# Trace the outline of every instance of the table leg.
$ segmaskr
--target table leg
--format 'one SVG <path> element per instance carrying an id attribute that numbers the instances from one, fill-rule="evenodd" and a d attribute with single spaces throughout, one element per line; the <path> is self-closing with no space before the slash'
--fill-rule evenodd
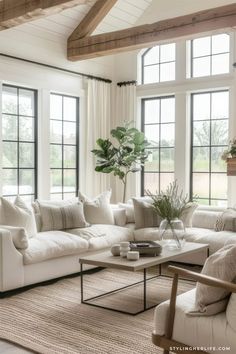
<path id="1" fill-rule="evenodd" d="M 81 303 L 83 303 L 83 265 L 81 262 L 80 266 L 81 280 Z"/>
<path id="2" fill-rule="evenodd" d="M 144 311 L 145 311 L 147 307 L 146 300 L 146 269 L 144 269 L 144 274 L 143 272 L 144 278 L 144 297 L 143 295 L 144 303 Z"/>

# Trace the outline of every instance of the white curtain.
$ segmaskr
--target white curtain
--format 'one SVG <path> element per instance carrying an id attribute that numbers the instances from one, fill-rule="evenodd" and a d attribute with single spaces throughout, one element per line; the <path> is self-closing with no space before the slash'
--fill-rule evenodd
<path id="1" fill-rule="evenodd" d="M 111 105 L 111 84 L 101 81 L 89 79 L 88 81 L 87 110 L 87 119 L 85 123 L 85 147 L 86 145 L 84 160 L 85 158 L 85 180 L 84 185 L 86 194 L 91 197 L 96 196 L 110 187 L 110 175 L 95 172 L 96 160 L 95 155 L 90 151 L 96 147 L 96 141 L 99 137 L 105 139 L 109 137 L 110 133 Z"/>
<path id="2" fill-rule="evenodd" d="M 125 122 L 133 122 L 133 125 L 136 126 L 137 118 L 136 109 L 137 105 L 136 90 L 136 85 L 132 83 L 125 83 L 120 86 L 117 85 L 115 92 L 115 108 L 116 106 L 115 122 L 113 122 L 114 127 L 119 125 L 123 126 Z M 122 201 L 123 189 L 123 185 L 116 176 L 115 178 L 112 178 L 113 201 L 117 202 Z M 127 183 L 127 187 L 126 198 L 127 200 L 136 195 L 137 184 L 136 182 L 137 178 L 137 174 L 130 174 Z"/>

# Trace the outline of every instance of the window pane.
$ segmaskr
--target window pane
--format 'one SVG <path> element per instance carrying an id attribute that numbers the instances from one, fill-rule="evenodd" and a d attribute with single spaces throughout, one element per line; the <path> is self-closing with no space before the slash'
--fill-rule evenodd
<path id="1" fill-rule="evenodd" d="M 212 119 L 228 118 L 229 116 L 229 95 L 228 91 L 226 92 L 220 92 L 212 93 Z"/>
<path id="2" fill-rule="evenodd" d="M 51 170 L 51 192 L 54 193 L 58 193 L 62 192 L 62 170 Z"/>
<path id="3" fill-rule="evenodd" d="M 76 147 L 74 146 L 64 146 L 64 168 L 76 168 Z"/>
<path id="4" fill-rule="evenodd" d="M 34 166 L 34 144 L 32 143 L 20 143 L 19 146 L 19 167 L 24 168 L 33 168 Z"/>
<path id="5" fill-rule="evenodd" d="M 196 120 L 203 120 L 210 119 L 210 98 L 210 94 L 194 94 L 193 99 L 193 119 Z"/>
<path id="6" fill-rule="evenodd" d="M 161 172 L 170 171 L 174 172 L 174 149 L 172 148 L 167 148 L 163 149 L 160 149 L 160 168 Z"/>
<path id="7" fill-rule="evenodd" d="M 222 74 L 224 73 L 228 73 L 229 71 L 229 54 L 221 54 L 213 56 L 212 57 L 212 75 Z"/>
<path id="8" fill-rule="evenodd" d="M 174 182 L 174 173 L 161 173 L 160 176 L 160 191 L 165 191 L 170 183 Z"/>
<path id="9" fill-rule="evenodd" d="M 175 61 L 175 43 L 170 43 L 172 44 L 161 45 L 160 48 L 160 62 L 164 62 Z"/>
<path id="10" fill-rule="evenodd" d="M 34 141 L 34 125 L 35 123 L 33 118 L 24 117 L 20 117 L 19 120 L 19 140 L 24 141 Z"/>
<path id="11" fill-rule="evenodd" d="M 227 200 L 211 200 L 211 205 L 216 206 L 223 208 L 227 208 L 228 205 Z"/>
<path id="12" fill-rule="evenodd" d="M 225 174 L 219 174 L 213 173 L 211 176 L 211 197 L 217 199 L 227 199 L 227 175 Z"/>
<path id="13" fill-rule="evenodd" d="M 152 150 L 152 152 L 148 157 L 147 161 L 145 163 L 145 172 L 157 172 L 159 169 L 159 149 L 157 150 Z"/>
<path id="14" fill-rule="evenodd" d="M 34 170 L 20 170 L 19 173 L 19 190 L 20 194 L 34 194 L 34 181 L 35 177 L 34 174 Z"/>
<path id="15" fill-rule="evenodd" d="M 159 125 L 146 125 L 145 128 L 145 135 L 149 142 L 151 142 L 154 146 L 158 144 L 159 142 Z"/>
<path id="16" fill-rule="evenodd" d="M 144 67 L 144 84 L 155 83 L 159 82 L 159 65 L 154 65 L 150 66 Z"/>
<path id="17" fill-rule="evenodd" d="M 17 118 L 16 116 L 4 115 L 3 113 L 2 118 L 2 136 L 3 140 L 17 140 L 17 134 L 18 136 L 17 129 Z"/>
<path id="18" fill-rule="evenodd" d="M 160 64 L 160 81 L 163 82 L 168 81 L 175 80 L 175 62 L 170 63 Z"/>
<path id="19" fill-rule="evenodd" d="M 64 170 L 64 192 L 72 192 L 76 190 L 76 171 L 74 170 Z"/>
<path id="20" fill-rule="evenodd" d="M 209 172 L 209 148 L 197 147 L 193 147 L 193 171 L 196 172 Z"/>
<path id="21" fill-rule="evenodd" d="M 8 167 L 17 168 L 17 143 L 13 142 L 3 142 L 3 167 Z"/>
<path id="22" fill-rule="evenodd" d="M 17 114 L 17 89 L 13 87 L 7 86 L 3 86 L 2 97 L 2 112 L 4 113 Z"/>
<path id="23" fill-rule="evenodd" d="M 160 145 L 163 147 L 173 147 L 175 143 L 175 126 L 172 122 L 172 124 L 161 124 L 161 138 Z"/>
<path id="24" fill-rule="evenodd" d="M 225 149 L 225 147 L 212 147 L 211 150 L 211 166 L 212 172 L 225 172 L 226 174 L 226 170 L 227 164 L 221 158 L 221 156 L 223 152 Z"/>
<path id="25" fill-rule="evenodd" d="M 219 120 L 215 121 L 212 121 L 211 126 L 211 135 L 212 145 L 227 145 L 228 141 L 228 120 Z"/>
<path id="26" fill-rule="evenodd" d="M 76 144 L 76 124 L 74 123 L 64 122 L 63 125 L 63 136 L 64 144 Z"/>
<path id="27" fill-rule="evenodd" d="M 145 100 L 145 124 L 154 123 L 159 123 L 159 113 L 160 101 L 158 100 Z"/>
<path id="28" fill-rule="evenodd" d="M 225 34 L 218 34 L 220 35 L 216 35 L 212 36 L 212 54 L 222 53 L 225 52 L 229 52 L 229 35 Z"/>
<path id="29" fill-rule="evenodd" d="M 192 41 L 193 47 L 193 57 L 198 57 L 203 56 L 210 55 L 211 51 L 211 38 L 209 37 L 202 37 L 204 38 L 199 38 L 195 39 Z"/>
<path id="30" fill-rule="evenodd" d="M 35 102 L 34 96 L 34 92 L 31 90 L 29 90 L 19 89 L 19 113 L 20 115 L 29 116 L 33 116 L 35 115 L 34 100 Z"/>
<path id="31" fill-rule="evenodd" d="M 144 65 L 146 65 L 155 64 L 159 62 L 159 46 L 156 46 L 152 48 L 145 53 L 143 59 L 144 57 Z"/>
<path id="32" fill-rule="evenodd" d="M 193 59 L 193 77 L 199 77 L 208 76 L 211 74 L 210 69 L 210 57 L 201 57 L 203 58 L 199 58 Z"/>
<path id="33" fill-rule="evenodd" d="M 51 143 L 50 150 L 50 167 L 53 168 L 62 168 L 62 146 L 60 145 L 52 145 Z"/>
<path id="34" fill-rule="evenodd" d="M 161 123 L 165 123 L 174 122 L 175 120 L 175 98 L 173 97 L 171 98 L 165 98 L 161 99 Z"/>
<path id="35" fill-rule="evenodd" d="M 62 143 L 62 122 L 56 121 L 51 120 L 50 125 L 50 139 L 51 143 Z"/>
<path id="36" fill-rule="evenodd" d="M 208 198 L 209 194 L 209 174 L 205 173 L 193 173 L 193 195 L 197 195 L 197 197 L 206 198 Z"/>
<path id="37" fill-rule="evenodd" d="M 3 175 L 3 187 L 2 189 L 3 195 L 16 195 L 18 194 L 17 181 L 17 170 L 15 169 L 5 169 L 2 171 Z"/>
<path id="38" fill-rule="evenodd" d="M 51 200 L 62 200 L 63 198 L 62 194 L 51 194 L 50 197 Z"/>
<path id="39" fill-rule="evenodd" d="M 197 121 L 193 123 L 193 145 L 196 146 L 206 146 L 210 145 L 210 122 L 208 121 Z"/>
<path id="40" fill-rule="evenodd" d="M 145 173 L 144 176 L 144 182 L 145 190 L 149 190 L 151 193 L 155 194 L 159 194 L 159 174 L 157 173 Z"/>
<path id="41" fill-rule="evenodd" d="M 62 118 L 62 96 L 58 95 L 51 94 L 50 99 L 50 115 L 51 119 L 57 119 L 61 120 Z"/>
<path id="42" fill-rule="evenodd" d="M 66 120 L 72 121 L 76 121 L 76 102 L 77 102 L 75 98 L 68 97 L 64 97 L 63 108 L 63 119 Z"/>

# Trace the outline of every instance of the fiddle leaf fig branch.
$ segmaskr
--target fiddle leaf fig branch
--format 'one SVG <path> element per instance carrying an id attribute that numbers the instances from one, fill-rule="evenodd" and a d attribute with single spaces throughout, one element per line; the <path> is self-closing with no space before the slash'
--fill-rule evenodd
<path id="1" fill-rule="evenodd" d="M 141 170 L 141 168 L 151 152 L 146 150 L 150 145 L 142 132 L 133 127 L 130 128 L 128 124 L 123 127 L 118 126 L 117 128 L 111 130 L 111 135 L 115 143 L 113 143 L 108 139 L 102 139 L 100 138 L 96 141 L 98 148 L 91 151 L 97 158 L 95 171 L 105 173 L 113 173 L 113 175 L 118 177 L 122 182 L 124 186 L 123 199 L 124 202 L 126 197 L 127 177 L 130 173 L 135 173 Z"/>

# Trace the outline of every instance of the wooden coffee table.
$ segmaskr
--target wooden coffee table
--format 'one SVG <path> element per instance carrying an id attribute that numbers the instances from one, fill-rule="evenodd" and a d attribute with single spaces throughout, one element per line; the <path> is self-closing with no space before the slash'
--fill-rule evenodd
<path id="1" fill-rule="evenodd" d="M 170 250 L 166 248 L 163 248 L 161 255 L 153 257 L 141 256 L 139 260 L 135 261 L 130 261 L 125 258 L 117 257 L 112 256 L 110 251 L 103 252 L 97 254 L 84 256 L 79 259 L 81 275 L 81 303 L 93 306 L 107 309 L 122 313 L 136 315 L 145 311 L 158 305 L 158 304 L 147 307 L 147 281 L 162 276 L 161 269 L 161 265 L 169 261 L 176 260 L 183 255 L 197 252 L 205 249 L 207 255 L 209 248 L 207 244 L 186 242 L 182 249 Z M 130 272 L 143 271 L 143 280 L 96 296 L 84 299 L 84 273 L 83 266 L 84 264 L 97 266 L 98 267 L 130 271 Z M 143 305 L 141 309 L 135 313 L 111 308 L 94 303 L 91 301 L 123 290 L 134 286 L 138 284 L 143 284 Z M 158 265 L 158 274 L 147 279 L 147 269 Z"/>

